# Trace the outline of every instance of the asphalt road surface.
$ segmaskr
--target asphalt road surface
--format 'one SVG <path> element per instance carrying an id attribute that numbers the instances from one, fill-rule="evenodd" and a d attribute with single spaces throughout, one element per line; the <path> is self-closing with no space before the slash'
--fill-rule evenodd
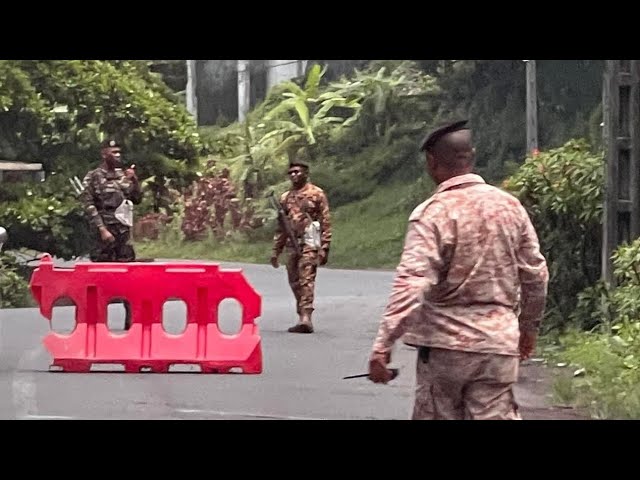
<path id="1" fill-rule="evenodd" d="M 191 367 L 176 368 L 171 374 L 148 373 L 126 374 L 112 366 L 110 371 L 96 371 L 86 374 L 49 371 L 50 358 L 41 342 L 50 327 L 37 308 L 0 310 L 0 419 L 343 419 L 409 419 L 412 409 L 415 357 L 416 350 L 397 344 L 392 364 L 401 370 L 400 376 L 388 385 L 374 385 L 366 379 L 341 380 L 343 376 L 366 372 L 369 350 L 389 293 L 393 272 L 322 269 L 318 273 L 316 309 L 314 316 L 315 333 L 311 335 L 291 334 L 286 331 L 296 320 L 294 300 L 286 281 L 284 266 L 275 271 L 271 266 L 221 263 L 223 267 L 241 267 L 249 281 L 262 296 L 262 314 L 258 322 L 262 339 L 264 371 L 259 375 L 198 373 Z M 516 392 L 525 418 L 569 418 L 573 417 L 551 408 L 541 378 L 524 368 L 522 381 Z M 167 331 L 178 331 L 184 323 L 186 310 L 182 302 L 169 302 L 164 309 Z M 57 331 L 69 330 L 73 326 L 74 307 L 54 307 L 53 328 Z M 221 306 L 220 314 L 222 329 L 231 329 L 239 320 L 239 305 L 226 300 Z M 123 328 L 123 306 L 109 305 L 109 325 L 116 330 Z"/>

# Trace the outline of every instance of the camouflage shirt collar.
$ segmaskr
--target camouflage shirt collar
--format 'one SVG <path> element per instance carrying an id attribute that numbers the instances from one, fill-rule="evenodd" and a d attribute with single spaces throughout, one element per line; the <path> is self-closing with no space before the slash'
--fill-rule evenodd
<path id="1" fill-rule="evenodd" d="M 118 171 L 121 171 L 122 169 L 118 167 L 116 167 L 112 170 L 110 170 L 101 165 L 98 168 L 99 170 L 105 174 L 108 174 L 109 172 L 118 173 Z"/>
<path id="2" fill-rule="evenodd" d="M 292 189 L 292 191 L 296 193 L 300 193 L 304 192 L 310 188 L 311 187 L 311 183 L 308 181 L 299 189 Z"/>
<path id="3" fill-rule="evenodd" d="M 475 184 L 481 184 L 486 183 L 484 179 L 479 175 L 470 173 L 469 174 L 459 175 L 451 178 L 441 183 L 437 188 L 435 193 L 439 193 L 444 191 L 461 185 L 470 183 Z"/>

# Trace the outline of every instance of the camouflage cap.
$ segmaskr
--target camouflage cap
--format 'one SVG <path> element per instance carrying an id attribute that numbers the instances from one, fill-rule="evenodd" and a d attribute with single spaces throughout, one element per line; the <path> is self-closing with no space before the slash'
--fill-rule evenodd
<path id="1" fill-rule="evenodd" d="M 447 123 L 437 128 L 428 134 L 423 140 L 421 144 L 420 151 L 429 150 L 434 147 L 438 140 L 449 133 L 461 130 L 467 130 L 470 128 L 467 126 L 468 120 L 465 119 Z"/>

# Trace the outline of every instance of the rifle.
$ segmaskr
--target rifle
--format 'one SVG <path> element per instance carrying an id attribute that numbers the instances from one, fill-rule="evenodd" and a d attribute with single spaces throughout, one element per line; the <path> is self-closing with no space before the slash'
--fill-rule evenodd
<path id="1" fill-rule="evenodd" d="M 300 255 L 300 247 L 297 238 L 294 233 L 288 218 L 280 202 L 276 199 L 273 191 L 267 196 L 271 202 L 272 206 L 276 209 L 278 214 L 278 218 L 280 222 L 290 240 L 297 255 Z"/>
<path id="2" fill-rule="evenodd" d="M 73 179 L 71 178 L 68 179 L 77 195 L 80 195 L 84 189 L 82 183 L 77 176 L 74 176 Z"/>

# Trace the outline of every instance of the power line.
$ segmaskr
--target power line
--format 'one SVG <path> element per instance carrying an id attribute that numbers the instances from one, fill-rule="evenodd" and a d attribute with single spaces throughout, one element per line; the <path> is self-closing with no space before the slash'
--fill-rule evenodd
<path id="1" fill-rule="evenodd" d="M 266 69 L 276 68 L 282 66 L 293 64 L 299 64 L 297 63 L 301 61 L 299 60 L 294 60 L 289 62 L 276 64 L 274 65 L 266 65 L 265 68 Z"/>

